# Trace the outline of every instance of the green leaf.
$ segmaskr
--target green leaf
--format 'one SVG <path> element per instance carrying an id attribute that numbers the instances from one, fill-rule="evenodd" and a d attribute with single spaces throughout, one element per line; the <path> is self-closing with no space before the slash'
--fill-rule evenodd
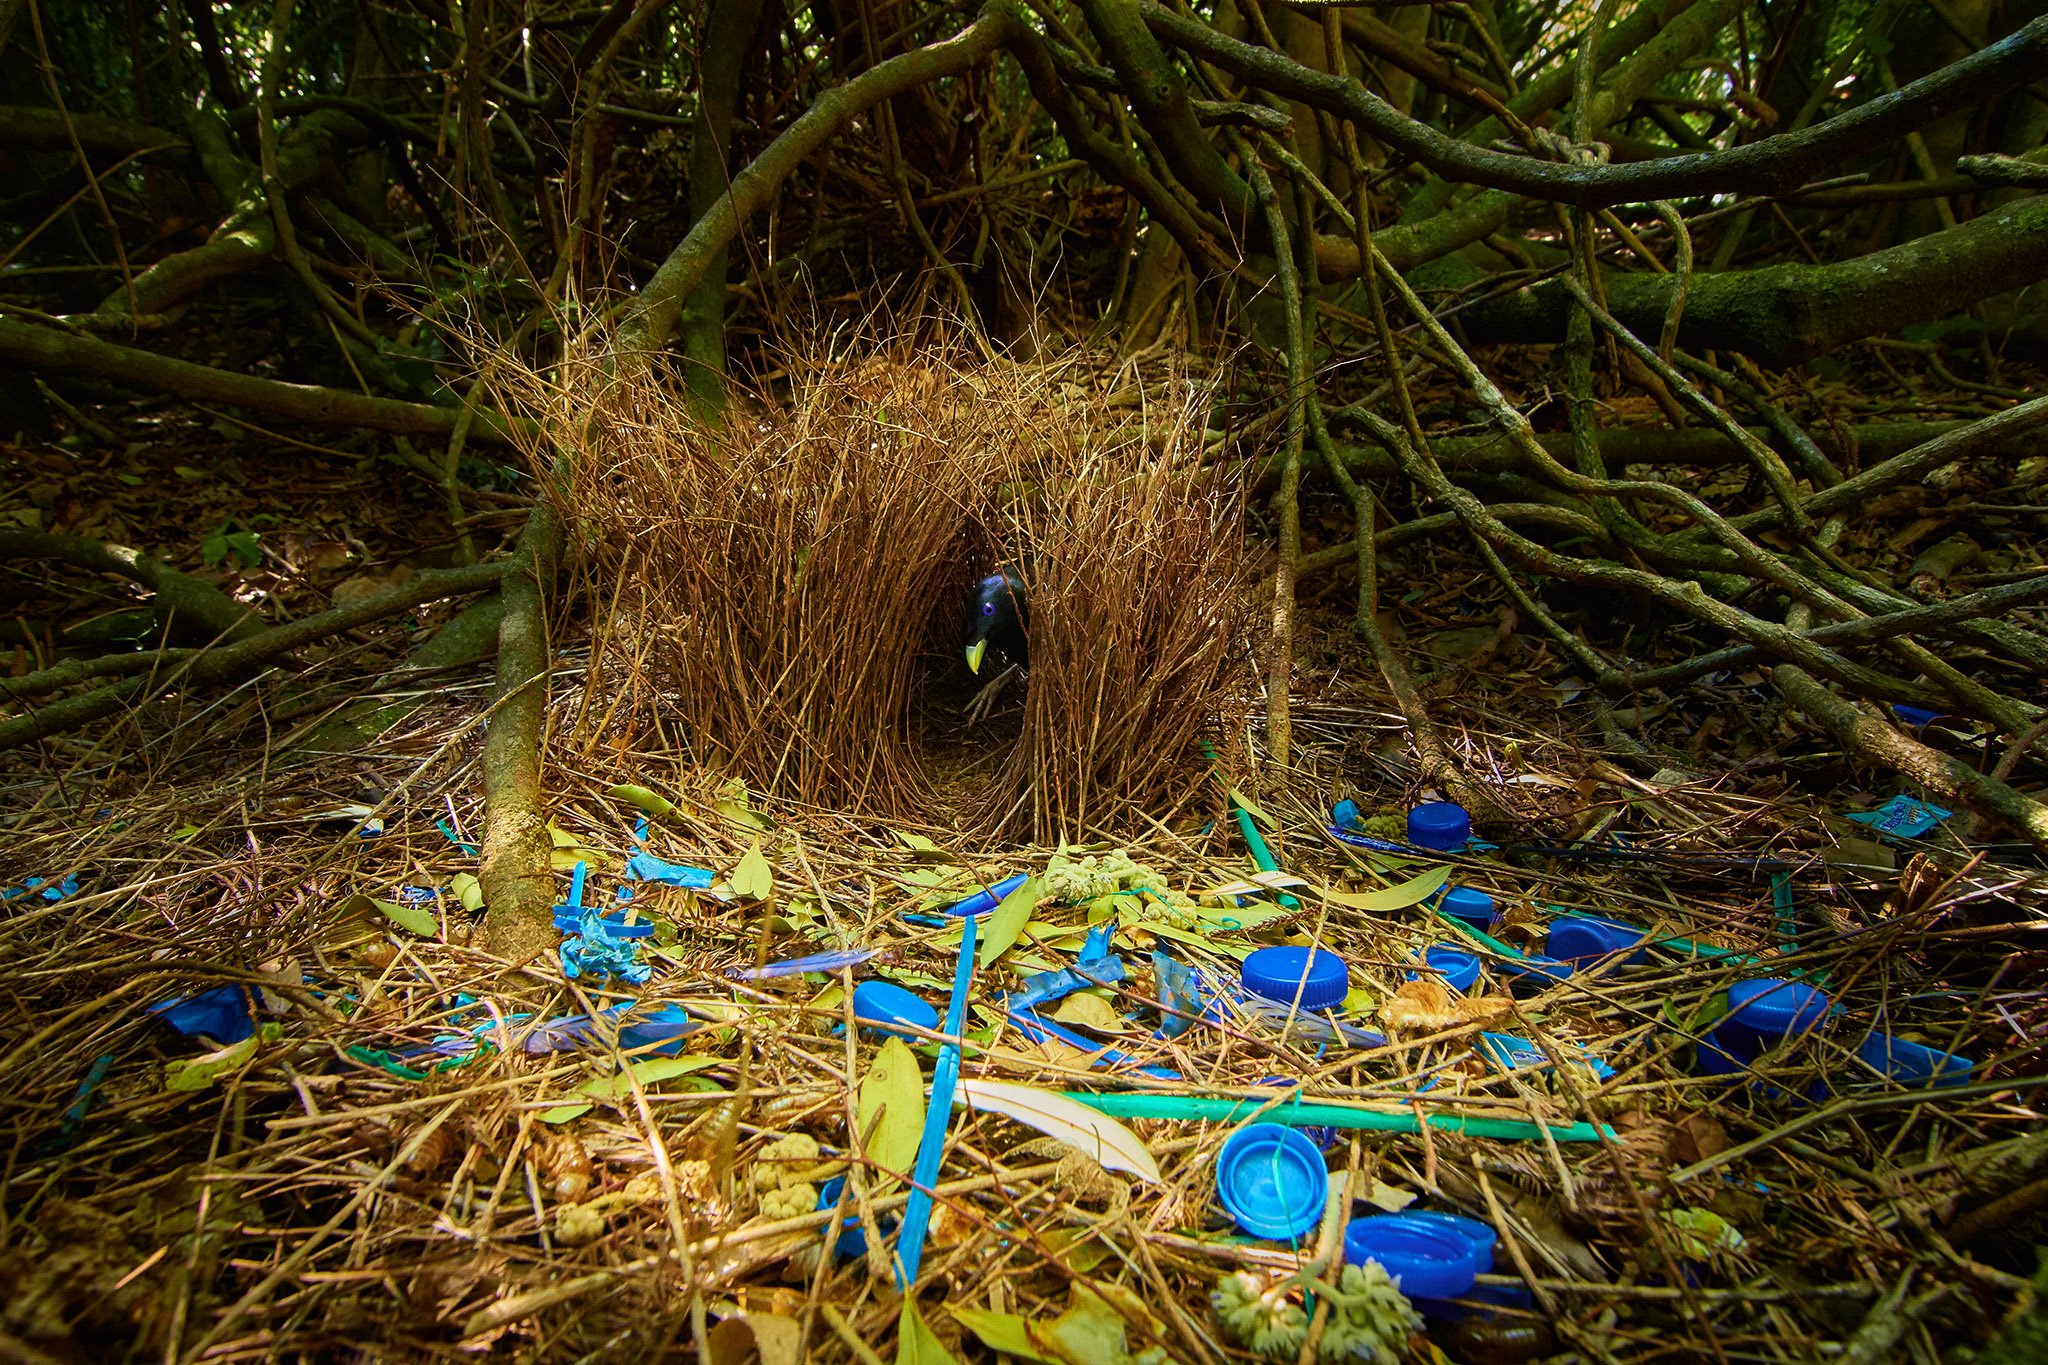
<path id="1" fill-rule="evenodd" d="M 859 1085 L 856 1120 L 859 1134 L 864 1136 L 866 1157 L 883 1171 L 906 1178 L 914 1168 L 925 1122 L 924 1080 L 917 1057 L 901 1037 L 891 1037 L 882 1047 Z"/>
<path id="2" fill-rule="evenodd" d="M 1044 1365 L 1068 1365 L 1064 1361 L 1046 1352 L 1033 1333 L 1031 1324 L 1020 1315 L 996 1312 L 982 1308 L 954 1307 L 950 1311 L 954 1319 L 970 1330 L 990 1349 Z"/>
<path id="3" fill-rule="evenodd" d="M 896 1365 L 957 1365 L 955 1359 L 946 1349 L 922 1317 L 914 1297 L 906 1294 L 900 1312 Z"/>
<path id="4" fill-rule="evenodd" d="M 1031 877 L 1007 895 L 979 926 L 982 935 L 978 957 L 979 964 L 985 968 L 1017 941 L 1043 895 L 1043 887 L 1039 878 Z"/>
<path id="5" fill-rule="evenodd" d="M 457 872 L 451 878 L 451 889 L 459 902 L 468 912 L 475 913 L 481 910 L 484 904 L 480 881 L 475 875 L 465 872 Z"/>
<path id="6" fill-rule="evenodd" d="M 956 1102 L 979 1112 L 999 1114 L 1051 1136 L 1093 1157 L 1107 1169 L 1128 1171 L 1149 1183 L 1159 1184 L 1162 1177 L 1155 1158 L 1135 1134 L 1111 1117 L 1053 1091 L 1013 1083 L 976 1079 L 961 1079 L 956 1090 Z"/>
<path id="7" fill-rule="evenodd" d="M 1127 1359 L 1125 1319 L 1107 1301 L 1077 1283 L 1072 1286 L 1072 1305 L 1048 1326 L 1035 1329 L 1036 1333 L 1061 1356 L 1071 1362 L 1117 1361 Z"/>
<path id="8" fill-rule="evenodd" d="M 191 466 L 179 465 L 174 467 L 173 471 L 178 477 L 187 481 L 196 482 L 204 481 L 208 476 L 206 471 Z M 241 436 L 238 430 L 235 435 Z"/>
<path id="9" fill-rule="evenodd" d="M 1257 823 L 1269 827 L 1277 827 L 1277 823 L 1256 804 L 1236 788 L 1227 788 L 1228 798 L 1253 818 Z"/>
<path id="10" fill-rule="evenodd" d="M 542 1111 L 537 1117 L 540 1122 L 552 1125 L 568 1122 L 591 1111 L 595 1106 L 590 1103 L 565 1103 Z"/>
<path id="11" fill-rule="evenodd" d="M 218 1079 L 240 1070 L 250 1062 L 261 1044 L 274 1041 L 282 1035 L 281 1026 L 267 1022 L 249 1037 L 239 1042 L 195 1058 L 167 1060 L 165 1071 L 165 1090 L 175 1092 L 190 1092 L 208 1088 Z"/>
<path id="12" fill-rule="evenodd" d="M 636 784 L 623 783 L 612 786 L 607 792 L 611 797 L 626 801 L 652 816 L 659 818 L 670 814 L 675 808 L 674 803 L 648 787 Z"/>
<path id="13" fill-rule="evenodd" d="M 423 906 L 409 906 L 357 893 L 344 907 L 346 914 L 366 914 L 372 911 L 378 912 L 412 934 L 424 938 L 436 938 L 439 933 L 439 923 L 431 911 Z"/>
<path id="14" fill-rule="evenodd" d="M 751 809 L 749 793 L 743 781 L 735 779 L 724 784 L 716 801 L 716 808 L 734 825 L 741 828 L 758 831 L 765 831 L 770 828 L 769 824 Z"/>
<path id="15" fill-rule="evenodd" d="M 262 560 L 258 535 L 248 531 L 239 531 L 227 534 L 224 538 L 227 545 L 235 554 L 245 568 L 253 568 L 259 566 Z"/>
<path id="16" fill-rule="evenodd" d="M 891 830 L 893 834 L 920 860 L 945 863 L 954 861 L 954 855 L 938 845 L 928 837 L 901 830 Z"/>
<path id="17" fill-rule="evenodd" d="M 728 876 L 728 883 L 735 895 L 754 900 L 767 900 L 773 892 L 773 875 L 757 839 Z"/>
<path id="18" fill-rule="evenodd" d="M 209 567 L 216 566 L 224 560 L 228 552 L 228 542 L 224 535 L 217 533 L 209 536 L 202 542 L 201 553 L 203 562 Z"/>
<path id="19" fill-rule="evenodd" d="M 662 1081 L 720 1065 L 726 1060 L 716 1056 L 649 1057 L 633 1063 L 626 1069 L 611 1076 L 595 1078 L 579 1087 L 578 1093 L 599 1100 L 615 1099 L 632 1093 L 634 1078 L 643 1089 Z"/>
<path id="20" fill-rule="evenodd" d="M 1380 891 L 1360 893 L 1344 893 L 1326 889 L 1318 892 L 1326 901 L 1351 908 L 1370 911 L 1386 911 L 1406 908 L 1420 903 L 1445 885 L 1452 870 L 1447 866 L 1440 866 L 1394 886 Z"/>

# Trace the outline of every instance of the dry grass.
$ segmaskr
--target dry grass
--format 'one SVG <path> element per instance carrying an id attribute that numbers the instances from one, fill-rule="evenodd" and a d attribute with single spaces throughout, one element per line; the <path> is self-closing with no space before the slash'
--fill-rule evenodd
<path id="1" fill-rule="evenodd" d="M 577 445 L 579 474 L 562 501 L 584 529 L 601 595 L 617 602 L 599 628 L 589 714 L 630 730 L 679 721 L 697 761 L 731 771 L 758 792 L 809 804 L 903 819 L 944 804 L 975 825 L 1044 837 L 1098 827 L 1169 798 L 1200 765 L 1199 743 L 1234 706 L 1243 654 L 1240 508 L 1231 490 L 1201 465 L 1203 393 L 1185 381 L 1153 386 L 1169 400 L 1119 407 L 1081 361 L 1028 368 L 886 346 L 793 371 L 786 396 L 756 399 L 718 430 L 690 418 L 678 393 L 656 378 L 616 382 L 595 362 L 577 361 L 517 386 L 555 434 Z M 968 591 L 996 562 L 1020 564 L 1030 585 L 1032 652 L 1021 741 L 993 778 L 944 798 L 915 734 L 918 691 L 962 670 L 958 648 Z"/>

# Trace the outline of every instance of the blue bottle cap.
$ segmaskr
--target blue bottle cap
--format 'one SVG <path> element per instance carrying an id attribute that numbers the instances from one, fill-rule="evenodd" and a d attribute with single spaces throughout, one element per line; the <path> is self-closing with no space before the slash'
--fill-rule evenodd
<path id="1" fill-rule="evenodd" d="M 1024 884 L 1030 874 L 1018 873 L 946 908 L 945 913 L 955 916 L 978 916 L 992 911 L 1012 892 Z"/>
<path id="2" fill-rule="evenodd" d="M 1630 953 L 1627 961 L 1632 964 L 1644 961 L 1647 955 L 1641 946 L 1648 932 L 1638 926 L 1594 916 L 1570 916 L 1552 920 L 1545 945 L 1546 954 L 1558 960 L 1580 965 L 1620 953 Z"/>
<path id="3" fill-rule="evenodd" d="M 1438 1227 L 1465 1240 L 1469 1247 L 1475 1274 L 1492 1273 L 1495 1262 L 1496 1231 L 1490 1224 L 1467 1216 L 1440 1211 L 1408 1209 L 1396 1215 L 1409 1222 Z"/>
<path id="4" fill-rule="evenodd" d="M 1340 1006 L 1349 991 L 1348 970 L 1343 959 L 1328 951 L 1295 946 L 1279 946 L 1260 949 L 1250 954 L 1242 964 L 1241 983 L 1246 992 L 1284 1004 L 1293 1004 L 1299 992 L 1299 1008 L 1310 1013 Z"/>
<path id="5" fill-rule="evenodd" d="M 1444 892 L 1437 904 L 1438 909 L 1481 930 L 1489 928 L 1496 914 L 1496 903 L 1494 898 L 1485 892 L 1463 886 L 1452 886 Z"/>
<path id="6" fill-rule="evenodd" d="M 1470 1238 L 1434 1222 L 1399 1213 L 1366 1216 L 1348 1223 L 1345 1235 L 1345 1256 L 1347 1264 L 1379 1263 L 1410 1298 L 1452 1298 L 1469 1291 L 1477 1280 L 1476 1253 Z"/>
<path id="7" fill-rule="evenodd" d="M 1356 802 L 1348 798 L 1336 802 L 1331 809 L 1331 823 L 1339 829 L 1349 829 L 1360 823 L 1361 813 Z"/>
<path id="8" fill-rule="evenodd" d="M 1481 970 L 1481 962 L 1478 956 L 1453 945 L 1438 944 L 1428 947 L 1421 955 L 1421 959 L 1427 967 L 1440 974 L 1444 984 L 1452 990 L 1461 993 L 1468 991 L 1476 984 Z M 1421 974 L 1411 970 L 1407 975 L 1411 981 Z"/>
<path id="9" fill-rule="evenodd" d="M 836 1258 L 850 1260 L 864 1256 L 868 1245 L 865 1230 L 857 1214 L 850 1212 L 840 1225 L 841 1231 L 831 1245 Z M 844 1175 L 831 1177 L 820 1185 L 816 1210 L 829 1213 L 838 1206 L 845 1181 Z M 878 1218 L 878 1224 L 884 1232 L 893 1229 L 896 1220 L 893 1215 L 885 1214 Z"/>
<path id="10" fill-rule="evenodd" d="M 1723 1039 L 1718 1030 L 1707 1033 L 1695 1046 L 1695 1069 L 1703 1076 L 1735 1077 L 1747 1072 L 1750 1059 L 1737 1053 L 1731 1040 Z"/>
<path id="11" fill-rule="evenodd" d="M 1328 1194 L 1329 1173 L 1315 1144 L 1297 1130 L 1280 1124 L 1256 1122 L 1241 1127 L 1225 1142 L 1215 1161 L 1215 1180 L 1220 1199 L 1236 1223 L 1252 1236 L 1275 1240 L 1297 1240 L 1320 1222 Z"/>
<path id="12" fill-rule="evenodd" d="M 1433 802 L 1419 805 L 1410 810 L 1407 822 L 1408 840 L 1415 847 L 1441 851 L 1451 851 L 1461 848 L 1471 836 L 1470 815 L 1461 805 L 1445 802 Z"/>
<path id="13" fill-rule="evenodd" d="M 1562 981 L 1569 979 L 1574 973 L 1575 965 L 1540 955 L 1532 955 L 1521 958 L 1504 960 L 1497 969 L 1507 980 L 1511 991 L 1517 995 L 1539 993 Z"/>
<path id="14" fill-rule="evenodd" d="M 1826 993 L 1802 983 L 1779 978 L 1757 978 L 1734 983 L 1726 992 L 1728 1015 L 1720 1027 L 1725 1029 L 1731 1026 L 1764 1040 L 1806 1033 L 1820 1026 L 1830 1014 L 1831 1002 Z"/>
<path id="15" fill-rule="evenodd" d="M 1961 1084 L 1968 1080 L 1975 1066 L 1972 1059 L 1925 1046 L 1879 1032 L 1872 1032 L 1857 1050 L 1859 1058 L 1872 1068 L 1908 1086 L 1943 1086 Z"/>
<path id="16" fill-rule="evenodd" d="M 898 1032 L 889 1025 L 906 1024 L 929 1031 L 938 1031 L 939 1014 L 932 1005 L 916 994 L 896 984 L 878 979 L 868 979 L 857 985 L 853 994 L 853 1013 L 861 1023 L 873 1025 L 887 1032 Z"/>

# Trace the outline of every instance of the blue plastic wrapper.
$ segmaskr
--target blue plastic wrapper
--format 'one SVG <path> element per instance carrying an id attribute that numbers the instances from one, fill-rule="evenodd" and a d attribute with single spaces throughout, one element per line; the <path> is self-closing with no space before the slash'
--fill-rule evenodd
<path id="1" fill-rule="evenodd" d="M 630 878 L 655 884 L 700 890 L 711 888 L 714 874 L 707 869 L 668 862 L 643 850 L 629 858 L 625 868 L 625 875 Z"/>
<path id="2" fill-rule="evenodd" d="M 1177 1038 L 1193 1027 L 1203 1014 L 1204 1002 L 1198 978 L 1192 968 L 1179 962 L 1164 950 L 1155 950 L 1152 961 L 1154 976 L 1160 995 L 1159 1004 L 1165 1019 L 1157 1034 L 1164 1039 Z"/>
<path id="3" fill-rule="evenodd" d="M 725 975 L 731 979 L 745 981 L 771 979 L 813 972 L 834 971 L 861 964 L 878 955 L 880 949 L 853 949 L 826 952 L 768 963 L 758 967 L 729 969 Z"/>
<path id="4" fill-rule="evenodd" d="M 1495 1033 L 1481 1033 L 1481 1052 L 1506 1070 L 1543 1070 L 1552 1065 L 1549 1055 L 1541 1048 L 1529 1041 L 1515 1036 Z M 1616 1074 L 1611 1066 L 1581 1049 L 1567 1047 L 1562 1050 L 1591 1069 L 1599 1080 L 1604 1081 Z"/>
<path id="5" fill-rule="evenodd" d="M 631 1000 L 602 1011 L 598 1017 L 617 1024 L 619 1048 L 628 1051 L 651 1049 L 655 1055 L 672 1055 L 681 1049 L 683 1037 L 703 1026 L 690 1016 L 681 1005 L 666 1003 L 650 1006 Z M 597 1029 L 597 1019 L 589 1015 L 572 1015 L 546 1021 L 523 1039 L 523 1049 L 530 1054 L 567 1051 L 590 1038 Z M 478 1032 L 497 1027 L 495 1021 Z"/>
<path id="6" fill-rule="evenodd" d="M 150 1006 L 148 1011 L 183 1035 L 208 1037 L 223 1045 L 237 1043 L 253 1035 L 256 1028 L 248 989 L 238 985 L 230 985 Z"/>
<path id="7" fill-rule="evenodd" d="M 1869 825 L 1880 834 L 1903 838 L 1915 838 L 1925 834 L 1950 817 L 1954 812 L 1902 795 L 1895 796 L 1875 810 L 1847 813 L 1846 819 Z"/>

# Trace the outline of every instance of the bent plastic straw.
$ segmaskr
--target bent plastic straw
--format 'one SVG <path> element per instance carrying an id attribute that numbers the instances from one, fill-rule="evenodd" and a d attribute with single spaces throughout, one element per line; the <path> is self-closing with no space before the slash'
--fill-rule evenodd
<path id="1" fill-rule="evenodd" d="M 1612 1128 L 1585 1123 L 1545 1125 L 1527 1121 L 1440 1114 L 1393 1113 L 1338 1105 L 1291 1101 L 1275 1105 L 1268 1101 L 1149 1094 L 1066 1091 L 1065 1096 L 1113 1117 L 1195 1121 L 1236 1122 L 1255 1119 L 1299 1127 L 1324 1127 L 1415 1134 L 1426 1124 L 1431 1131 L 1492 1139 L 1537 1140 L 1546 1135 L 1558 1142 L 1594 1142 L 1617 1137 Z"/>

